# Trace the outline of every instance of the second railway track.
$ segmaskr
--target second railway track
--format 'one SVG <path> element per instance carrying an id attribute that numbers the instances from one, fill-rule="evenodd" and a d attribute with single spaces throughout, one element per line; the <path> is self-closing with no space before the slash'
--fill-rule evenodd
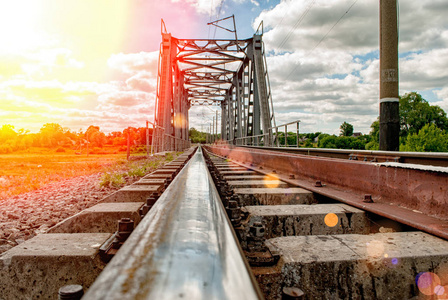
<path id="1" fill-rule="evenodd" d="M 337 201 L 338 195 L 333 198 L 330 193 L 325 196 L 301 188 L 294 184 L 294 176 L 287 176 L 290 180 L 281 180 L 285 175 L 273 169 L 281 166 L 271 165 L 270 169 L 255 163 L 254 156 L 240 156 L 240 162 L 236 163 L 230 159 L 231 151 L 222 156 L 212 154 L 220 150 L 210 148 L 209 165 L 229 214 L 235 216 L 232 221 L 243 249 L 266 299 L 295 299 L 295 295 L 304 294 L 299 299 L 406 299 L 419 298 L 444 299 L 448 297 L 446 286 L 448 282 L 448 242 L 411 227 L 412 220 L 406 224 Z M 365 200 L 364 206 L 372 202 L 371 197 Z M 322 182 L 316 181 L 317 188 L 322 188 Z M 233 211 L 239 210 L 240 214 Z"/>

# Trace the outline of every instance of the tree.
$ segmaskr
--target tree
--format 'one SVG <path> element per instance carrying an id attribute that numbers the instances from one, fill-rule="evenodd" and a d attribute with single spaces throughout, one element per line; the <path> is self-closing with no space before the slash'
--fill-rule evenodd
<path id="1" fill-rule="evenodd" d="M 427 124 L 416 134 L 411 134 L 407 136 L 406 143 L 407 144 L 403 145 L 401 150 L 406 151 L 429 152 L 448 152 L 448 134 L 443 130 L 439 128 L 434 124 Z"/>
<path id="2" fill-rule="evenodd" d="M 2 143 L 8 140 L 11 140 L 16 138 L 18 134 L 14 129 L 14 126 L 7 124 L 4 125 L 3 124 L 0 130 L 0 142 L 2 142 Z"/>
<path id="3" fill-rule="evenodd" d="M 100 127 L 96 126 L 90 125 L 86 131 L 85 134 L 85 138 L 86 138 L 88 142 L 93 144 L 93 146 L 100 147 L 102 148 L 106 141 L 106 138 L 104 133 L 100 131 Z"/>
<path id="4" fill-rule="evenodd" d="M 65 142 L 66 140 L 62 126 L 56 123 L 45 123 L 40 130 L 40 132 L 41 146 L 48 147 L 55 147 Z"/>
<path id="5" fill-rule="evenodd" d="M 378 150 L 379 148 L 379 118 L 378 116 L 377 120 L 372 123 L 370 127 L 371 129 L 370 133 L 371 139 L 372 140 L 368 143 L 366 145 L 365 149 L 368 150 Z"/>
<path id="6" fill-rule="evenodd" d="M 193 127 L 189 130 L 189 137 L 192 143 L 205 143 L 206 141 L 206 134 L 205 132 L 201 132 L 197 130 Z"/>
<path id="7" fill-rule="evenodd" d="M 411 92 L 406 94 L 400 98 L 400 109 L 399 113 L 400 117 L 400 136 L 405 137 L 411 134 L 416 134 L 427 124 L 435 124 L 439 128 L 443 130 L 448 130 L 448 119 L 445 112 L 438 106 L 432 106 L 419 94 L 415 92 Z"/>
<path id="8" fill-rule="evenodd" d="M 352 136 L 354 130 L 353 125 L 350 124 L 346 122 L 344 122 L 340 127 L 341 136 Z"/>

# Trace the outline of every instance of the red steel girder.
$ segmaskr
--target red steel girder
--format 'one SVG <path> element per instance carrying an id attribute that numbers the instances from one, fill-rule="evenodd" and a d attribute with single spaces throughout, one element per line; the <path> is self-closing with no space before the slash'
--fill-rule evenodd
<path id="1" fill-rule="evenodd" d="M 319 194 L 379 215 L 446 239 L 448 239 L 448 172 L 441 171 L 408 168 L 404 163 L 402 167 L 376 163 L 310 156 L 256 149 L 249 149 L 229 145 L 220 147 L 205 147 L 214 153 L 240 162 L 244 165 L 259 172 L 267 174 L 275 170 L 279 179 Z M 372 195 L 374 203 L 367 203 L 363 201 L 366 194 Z M 321 181 L 324 186 L 319 188 L 315 186 L 315 181 Z M 293 174 L 295 179 L 290 179 Z"/>

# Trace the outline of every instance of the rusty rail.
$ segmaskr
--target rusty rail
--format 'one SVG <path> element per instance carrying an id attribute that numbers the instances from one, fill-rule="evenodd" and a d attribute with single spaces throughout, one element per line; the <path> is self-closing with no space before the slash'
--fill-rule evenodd
<path id="1" fill-rule="evenodd" d="M 194 299 L 258 299 L 263 298 L 244 257 L 207 168 L 200 148 L 182 170 L 136 228 L 122 247 L 90 288 L 83 299 L 173 299 L 177 298 Z"/>
<path id="2" fill-rule="evenodd" d="M 307 148 L 285 147 L 271 147 L 249 146 L 240 146 L 253 149 L 262 149 L 272 151 L 284 152 L 305 155 L 332 158 L 336 158 L 353 160 L 366 161 L 383 162 L 388 161 L 405 163 L 410 164 L 415 164 L 430 165 L 448 167 L 448 153 L 437 153 L 415 152 L 403 152 L 381 151 L 359 150 L 332 149 L 322 148 Z"/>
<path id="3" fill-rule="evenodd" d="M 374 163 L 352 160 L 345 160 L 321 157 L 317 157 L 250 148 L 229 146 L 220 147 L 206 147 L 211 152 L 236 161 L 256 171 L 266 174 L 275 172 L 277 177 L 282 180 L 296 186 L 302 187 L 320 195 L 331 198 L 427 232 L 448 240 L 448 168 L 394 163 Z M 365 199 L 366 194 L 371 196 L 373 203 L 369 203 Z"/>

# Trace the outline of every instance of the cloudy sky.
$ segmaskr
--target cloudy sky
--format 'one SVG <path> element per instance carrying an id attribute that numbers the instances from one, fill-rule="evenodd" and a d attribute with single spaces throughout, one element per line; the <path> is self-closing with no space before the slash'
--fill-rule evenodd
<path id="1" fill-rule="evenodd" d="M 55 122 L 74 130 L 85 129 L 90 125 L 96 125 L 106 132 L 123 129 L 128 126 L 143 127 L 146 120 L 153 121 L 158 52 L 161 40 L 160 19 L 164 18 L 168 32 L 179 38 L 228 38 L 227 32 L 208 27 L 206 22 L 235 14 L 239 38 L 250 38 L 263 19 L 265 44 L 277 125 L 300 119 L 302 132 L 317 132 L 339 133 L 339 125 L 345 121 L 354 125 L 356 131 L 368 133 L 370 125 L 378 116 L 379 83 L 378 78 L 378 23 L 379 0 L 131 0 L 0 0 L 0 125 L 7 124 L 37 132 L 44 123 Z M 430 102 L 448 110 L 448 2 L 444 0 L 399 1 L 400 37 L 400 95 L 413 90 L 419 92 Z M 214 107 L 192 107 L 190 111 L 191 126 L 206 131 L 214 113 Z"/>

